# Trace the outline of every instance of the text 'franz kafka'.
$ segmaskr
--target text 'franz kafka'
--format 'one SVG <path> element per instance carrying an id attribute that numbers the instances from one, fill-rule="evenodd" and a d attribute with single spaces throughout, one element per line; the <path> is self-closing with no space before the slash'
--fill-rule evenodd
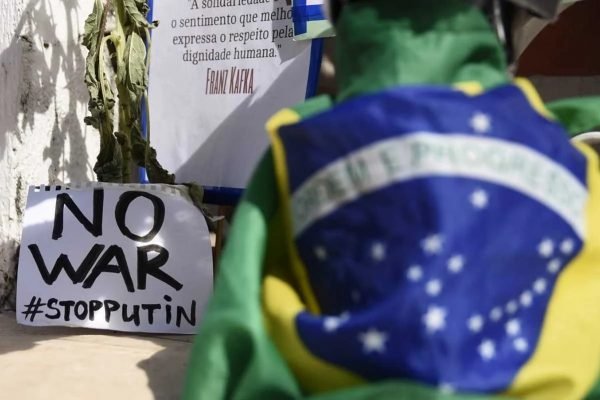
<path id="1" fill-rule="evenodd" d="M 229 69 L 214 69 L 208 68 L 206 76 L 206 85 L 205 94 L 213 95 L 230 94 L 252 94 L 254 91 L 254 68 L 242 68 L 232 67 Z"/>

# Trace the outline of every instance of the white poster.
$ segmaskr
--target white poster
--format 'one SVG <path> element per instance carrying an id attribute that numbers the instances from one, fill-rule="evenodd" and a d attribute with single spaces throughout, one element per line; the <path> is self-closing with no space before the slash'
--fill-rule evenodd
<path id="1" fill-rule="evenodd" d="M 153 19 L 160 22 L 159 28 L 153 30 L 149 90 L 152 143 L 157 149 L 160 162 L 182 182 L 193 181 L 206 186 L 244 188 L 256 163 L 268 145 L 265 122 L 280 109 L 302 102 L 306 96 L 311 58 L 311 41 L 294 41 L 291 1 L 281 0 L 153 0 Z"/>
<path id="2" fill-rule="evenodd" d="M 212 251 L 208 229 L 203 216 L 187 196 L 187 188 L 178 186 L 89 184 L 81 186 L 32 187 L 29 191 L 19 261 L 17 293 L 17 321 L 22 324 L 36 326 L 56 325 L 139 332 L 193 334 L 197 332 L 202 313 L 212 291 Z"/>

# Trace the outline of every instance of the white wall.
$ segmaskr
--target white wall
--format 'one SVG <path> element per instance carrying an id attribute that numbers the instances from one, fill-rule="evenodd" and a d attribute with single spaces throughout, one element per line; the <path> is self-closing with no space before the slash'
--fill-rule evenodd
<path id="1" fill-rule="evenodd" d="M 13 294 L 17 247 L 20 235 L 20 228 L 28 185 L 46 183 L 52 184 L 87 181 L 93 178 L 92 168 L 98 148 L 98 133 L 82 123 L 87 107 L 87 92 L 83 81 L 86 51 L 81 44 L 84 22 L 93 5 L 93 0 L 0 0 L 0 308 L 10 306 Z"/>

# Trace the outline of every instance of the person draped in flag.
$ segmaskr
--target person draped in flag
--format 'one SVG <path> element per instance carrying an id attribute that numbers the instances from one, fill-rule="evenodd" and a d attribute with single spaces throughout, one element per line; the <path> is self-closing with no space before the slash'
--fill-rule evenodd
<path id="1" fill-rule="evenodd" d="M 337 98 L 319 97 L 277 114 L 267 125 L 273 144 L 261 161 L 238 208 L 221 262 L 214 296 L 191 355 L 184 399 L 486 399 L 490 398 L 566 399 L 592 398 L 600 367 L 600 167 L 597 154 L 585 144 L 572 144 L 568 137 L 600 126 L 600 98 L 568 99 L 545 105 L 529 82 L 509 79 L 507 60 L 512 60 L 511 23 L 520 12 L 531 12 L 543 18 L 554 18 L 559 1 L 347 0 L 326 5 L 337 32 Z"/>

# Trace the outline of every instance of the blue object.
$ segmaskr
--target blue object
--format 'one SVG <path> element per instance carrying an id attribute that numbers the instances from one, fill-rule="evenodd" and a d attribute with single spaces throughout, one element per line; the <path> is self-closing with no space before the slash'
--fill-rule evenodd
<path id="1" fill-rule="evenodd" d="M 519 88 L 510 84 L 474 97 L 443 87 L 418 86 L 397 88 L 351 100 L 320 114 L 280 128 L 279 134 L 286 153 L 293 236 L 323 316 L 301 311 L 295 322 L 301 341 L 317 357 L 370 380 L 379 381 L 401 377 L 434 385 L 445 384 L 464 392 L 500 392 L 506 390 L 535 351 L 556 280 L 582 249 L 583 220 L 585 199 L 587 166 L 585 157 L 570 144 L 562 126 L 537 114 Z"/>
<path id="2" fill-rule="evenodd" d="M 309 21 L 326 21 L 327 19 L 323 12 L 321 5 L 306 5 L 306 0 L 295 0 L 292 11 L 293 11 L 293 15 L 294 31 L 295 35 L 300 35 L 306 33 Z"/>

